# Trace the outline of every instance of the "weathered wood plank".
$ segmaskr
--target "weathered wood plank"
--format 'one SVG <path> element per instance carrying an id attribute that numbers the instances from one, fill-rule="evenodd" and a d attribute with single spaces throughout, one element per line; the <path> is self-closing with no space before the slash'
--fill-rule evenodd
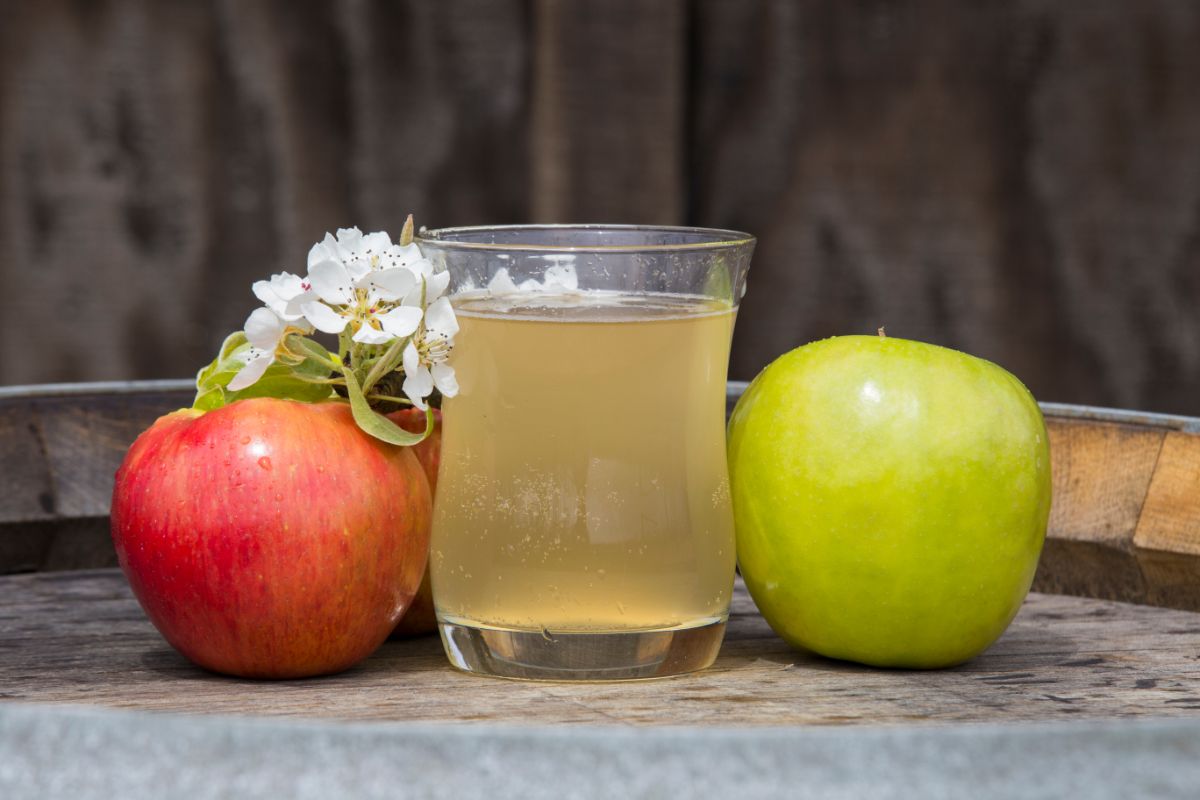
<path id="1" fill-rule="evenodd" d="M 1047 417 L 1053 465 L 1054 497 L 1048 536 L 1033 586 L 1038 590 L 1200 611 L 1200 430 L 1176 430 L 1153 421 L 1137 424 L 1132 420 L 1103 422 L 1082 417 Z"/>
<path id="2" fill-rule="evenodd" d="M 223 678 L 194 668 L 167 646 L 143 616 L 118 570 L 0 577 L 0 694 L 4 699 L 204 713 L 226 713 L 382 720 L 479 721 L 550 724 L 647 725 L 769 725 L 933 723 L 1195 715 L 1200 709 L 1200 660 L 1197 648 L 1200 614 L 1033 594 L 1007 634 L 987 653 L 960 668 L 935 672 L 883 671 L 817 658 L 793 650 L 773 634 L 739 584 L 725 646 L 714 668 L 702 673 L 663 681 L 620 684 L 556 685 L 500 681 L 459 674 L 448 666 L 436 637 L 387 643 L 361 666 L 341 675 L 314 680 L 271 683 Z"/>
<path id="3" fill-rule="evenodd" d="M 706 0 L 695 3 L 341 0 L 335 4 L 46 0 L 0 7 L 0 276 L 11 289 L 0 298 L 0 382 L 178 376 L 196 369 L 252 308 L 249 281 L 281 268 L 300 269 L 305 248 L 325 230 L 349 223 L 394 229 L 409 210 L 428 225 L 536 221 L 677 222 L 743 228 L 761 237 L 732 358 L 732 375 L 747 378 L 777 354 L 811 339 L 887 326 L 896 334 L 964 348 L 1008 366 L 1042 398 L 1200 413 L 1200 107 L 1192 97 L 1200 70 L 1200 7 L 1188 0 L 980 3 L 917 0 L 903 4 Z M 47 308 L 72 324 L 46 325 Z M 30 331 L 37 331 L 37 355 L 27 352 Z"/>
<path id="4" fill-rule="evenodd" d="M 1128 600 L 1146 597 L 1146 583 L 1136 559 L 1132 540 L 1166 431 L 1152 427 L 1116 424 L 1102 425 L 1083 420 L 1049 418 L 1048 423 L 1052 461 L 1053 499 L 1048 536 L 1035 584 L 1038 590 Z"/>
<path id="5" fill-rule="evenodd" d="M 514 221 L 528 217 L 528 176 L 530 25 L 524 0 L 442 0 L 436 3 L 347 0 L 331 3 L 143 2 L 139 0 L 6 2 L 0 10 L 0 279 L 11 289 L 0 295 L 0 383 L 187 376 L 209 361 L 226 333 L 240 327 L 255 304 L 249 283 L 279 270 L 302 271 L 307 248 L 327 230 L 350 225 L 398 232 L 407 212 L 429 225 Z M 48 324 L 48 313 L 70 324 Z"/>
<path id="6" fill-rule="evenodd" d="M 1200 439 L 1200 420 L 1050 406 L 1046 407 L 1054 474 L 1054 499 L 1047 541 L 1034 585 L 1036 590 L 1200 610 L 1200 512 L 1197 508 L 1197 443 Z M 81 385 L 46 389 L 0 390 L 0 496 L 0 573 L 35 570 L 110 566 L 115 563 L 106 522 L 113 475 L 129 442 L 159 415 L 186 404 L 192 395 L 184 383 L 119 391 Z M 731 404 L 743 387 L 735 383 L 729 387 Z"/>
<path id="7" fill-rule="evenodd" d="M 1200 536 L 1196 535 L 1200 527 L 1200 435 L 1172 432 L 1166 435 L 1136 530 L 1134 544 L 1141 549 L 1200 556 Z"/>
<path id="8" fill-rule="evenodd" d="M 683 222 L 686 187 L 683 156 L 686 137 L 687 67 L 687 5 L 679 0 L 646 3 L 635 0 L 537 0 L 534 21 L 536 46 L 533 111 L 532 218 L 544 222 L 624 222 L 644 224 L 678 224 Z"/>
<path id="9" fill-rule="evenodd" d="M 108 512 L 114 474 L 132 440 L 161 414 L 189 405 L 194 392 L 171 390 L 146 392 L 58 396 L 51 394 L 0 398 L 0 450 L 4 455 L 0 470 L 0 490 L 4 495 L 0 506 L 0 524 L 106 516 Z"/>
<path id="10" fill-rule="evenodd" d="M 962 348 L 1008 367 L 1044 400 L 1200 413 L 1200 108 L 1193 95 L 1200 69 L 1200 6 L 1181 0 L 979 3 L 926 0 L 903 3 L 702 0 L 694 5 L 689 177 L 692 182 L 690 223 L 747 229 L 760 237 L 734 344 L 732 375 L 748 378 L 775 355 L 812 340 L 836 334 L 872 332 L 882 324 L 894 335 Z"/>
<path id="11" fill-rule="evenodd" d="M 1148 601 L 1154 604 L 1185 608 L 1200 608 L 1200 435 L 1172 432 L 1166 435 L 1133 539 L 1148 586 Z"/>
<path id="12" fill-rule="evenodd" d="M 115 472 L 132 440 L 160 415 L 189 404 L 194 393 L 182 383 L 142 383 L 133 390 L 126 385 L 40 387 L 26 392 L 0 389 L 0 573 L 109 566 L 116 565 L 107 522 Z"/>

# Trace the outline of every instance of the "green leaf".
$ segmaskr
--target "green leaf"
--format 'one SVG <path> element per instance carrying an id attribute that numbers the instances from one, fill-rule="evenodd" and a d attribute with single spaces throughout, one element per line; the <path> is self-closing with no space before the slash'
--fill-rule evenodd
<path id="1" fill-rule="evenodd" d="M 213 410 L 226 404 L 223 390 L 218 387 L 209 390 L 198 392 L 193 404 L 193 408 L 198 410 L 205 411 Z"/>
<path id="2" fill-rule="evenodd" d="M 292 371 L 296 368 L 276 363 L 269 367 L 262 377 L 252 385 L 236 392 L 231 392 L 227 388 L 223 389 L 226 404 L 236 400 L 260 397 L 270 397 L 296 400 L 303 402 L 317 402 L 331 397 L 333 393 L 332 387 L 327 384 L 314 383 L 299 376 Z"/>
<path id="3" fill-rule="evenodd" d="M 427 437 L 433 428 L 433 416 L 431 411 L 427 411 L 427 422 L 425 431 L 421 433 L 411 433 L 401 428 L 383 416 L 372 410 L 364 395 L 356 377 L 351 370 L 345 373 L 346 386 L 353 417 L 360 428 L 369 435 L 388 443 L 401 446 L 410 446 L 418 443 Z"/>
<path id="4" fill-rule="evenodd" d="M 196 379 L 197 393 L 196 402 L 200 401 L 200 397 L 215 388 L 222 387 L 232 379 L 232 375 L 222 380 L 217 377 L 219 373 L 225 372 L 231 369 L 235 375 L 242 362 L 238 361 L 238 366 L 232 368 L 229 363 L 234 352 L 248 345 L 244 331 L 237 331 L 226 338 L 223 343 L 216 358 L 197 373 Z"/>
<path id="5" fill-rule="evenodd" d="M 303 353 L 306 357 L 296 370 L 309 375 L 328 377 L 332 366 L 338 363 L 338 359 L 319 343 L 311 339 L 294 334 L 287 338 L 288 347 L 294 352 Z"/>
<path id="6" fill-rule="evenodd" d="M 218 360 L 223 361 L 229 359 L 238 350 L 244 345 L 248 344 L 248 339 L 244 331 L 237 331 L 226 337 L 219 351 Z"/>
<path id="7" fill-rule="evenodd" d="M 364 392 L 369 392 L 383 377 L 397 369 L 402 363 L 404 349 L 413 337 L 409 336 L 395 340 L 384 353 L 372 362 L 368 362 L 363 366 L 371 366 L 363 383 Z"/>
<path id="8" fill-rule="evenodd" d="M 292 399 L 304 402 L 317 402 L 328 398 L 334 393 L 330 384 L 317 382 L 327 379 L 331 372 L 328 351 L 316 343 L 298 336 L 289 337 L 289 344 L 297 344 L 296 339 L 311 344 L 300 348 L 308 357 L 298 364 L 290 365 L 277 362 L 271 365 L 256 383 L 239 391 L 228 390 L 228 385 L 243 367 L 250 347 L 244 333 L 239 331 L 226 338 L 216 359 L 197 374 L 197 393 L 192 407 L 203 410 L 212 410 L 241 399 L 257 397 L 271 397 Z M 325 361 L 321 363 L 322 353 Z"/>

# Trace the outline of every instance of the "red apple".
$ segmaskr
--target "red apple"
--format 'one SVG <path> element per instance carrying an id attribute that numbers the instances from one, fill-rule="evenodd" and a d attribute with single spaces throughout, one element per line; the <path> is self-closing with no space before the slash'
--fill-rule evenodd
<path id="1" fill-rule="evenodd" d="M 384 444 L 359 430 L 347 405 L 334 402 L 314 404 L 265 398 L 240 401 L 208 412 L 185 410 L 164 416 L 134 442 L 117 474 L 112 507 L 112 533 L 119 561 L 146 614 L 171 645 L 196 664 L 217 672 L 256 678 L 292 678 L 339 672 L 362 660 L 383 642 L 412 600 L 426 566 L 431 512 L 429 485 L 411 449 Z"/>
<path id="2" fill-rule="evenodd" d="M 409 637 L 429 634 L 438 630 L 428 569 L 427 567 L 411 606 L 401 619 L 393 633 L 393 637 Z M 432 412 L 435 418 L 434 429 L 427 438 L 411 448 L 424 470 L 432 493 L 436 491 L 437 480 L 441 451 L 441 411 L 436 409 Z M 405 409 L 388 415 L 393 422 L 408 431 L 419 432 L 425 430 L 426 422 L 425 413 L 417 409 Z"/>
<path id="3" fill-rule="evenodd" d="M 429 436 L 417 444 L 410 447 L 423 469 L 432 493 L 436 491 L 441 452 L 441 434 L 442 412 L 438 409 L 433 409 L 434 426 Z M 389 419 L 405 430 L 416 433 L 423 432 L 427 426 L 425 412 L 414 408 L 408 408 L 388 414 Z"/>

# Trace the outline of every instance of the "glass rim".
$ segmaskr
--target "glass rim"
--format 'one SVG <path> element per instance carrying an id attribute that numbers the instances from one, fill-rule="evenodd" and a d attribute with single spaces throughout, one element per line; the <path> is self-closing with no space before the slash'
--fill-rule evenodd
<path id="1" fill-rule="evenodd" d="M 439 248 L 484 251 L 571 253 L 620 253 L 700 251 L 741 247 L 756 244 L 756 236 L 737 230 L 686 226 L 587 223 L 583 224 L 522 224 L 463 226 L 420 230 L 413 239 L 418 244 L 428 244 Z M 474 233 L 536 231 L 606 231 L 678 234 L 691 234 L 708 238 L 700 241 L 671 244 L 566 245 L 537 244 L 521 242 L 503 243 L 463 241 L 444 237 Z"/>

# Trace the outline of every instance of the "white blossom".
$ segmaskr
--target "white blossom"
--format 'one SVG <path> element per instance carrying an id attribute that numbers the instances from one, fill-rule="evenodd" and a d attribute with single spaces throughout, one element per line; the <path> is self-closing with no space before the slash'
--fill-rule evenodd
<path id="1" fill-rule="evenodd" d="M 456 317 L 448 299 L 443 297 L 436 300 L 427 307 L 423 325 L 406 346 L 402 358 L 405 376 L 402 390 L 415 407 L 422 409 L 427 407 L 425 400 L 432 392 L 435 387 L 446 397 L 454 397 L 458 392 L 458 385 L 454 369 L 446 363 L 453 348 L 453 338 L 459 329 Z"/>
<path id="2" fill-rule="evenodd" d="M 338 229 L 336 236 L 326 233 L 325 238 L 310 249 L 308 257 L 308 269 L 323 261 L 340 261 L 346 268 L 348 273 L 356 282 L 373 270 L 383 270 L 399 267 L 407 267 L 419 275 L 419 270 L 411 266 L 414 262 L 424 260 L 418 248 L 413 244 L 402 246 L 393 244 L 387 232 L 375 232 L 364 235 L 357 227 L 346 229 Z"/>
<path id="3" fill-rule="evenodd" d="M 298 330 L 305 334 L 312 329 L 298 320 L 290 321 L 285 319 L 272 309 L 264 307 L 256 309 L 247 318 L 244 329 L 249 345 L 244 357 L 244 365 L 229 383 L 228 388 L 233 391 L 244 389 L 256 383 L 275 360 L 276 351 L 288 332 Z"/>
<path id="4" fill-rule="evenodd" d="M 341 261 L 326 258 L 310 267 L 308 279 L 311 283 L 314 297 L 301 305 L 302 314 L 320 331 L 339 334 L 352 322 L 357 325 L 352 340 L 367 344 L 384 344 L 394 338 L 409 336 L 416 330 L 423 313 L 421 308 L 404 306 L 398 302 L 410 292 L 417 282 L 415 274 L 406 268 L 369 269 L 365 272 L 353 271 Z"/>
<path id="5" fill-rule="evenodd" d="M 293 333 L 310 334 L 315 330 L 347 337 L 357 345 L 380 346 L 402 343 L 403 391 L 415 406 L 425 409 L 427 397 L 436 389 L 449 398 L 458 393 L 455 371 L 447 363 L 459 325 L 449 300 L 444 296 L 449 284 L 449 273 L 436 270 L 415 244 L 397 245 L 383 232 L 364 234 L 357 228 L 346 228 L 327 235 L 309 250 L 305 277 L 283 272 L 253 283 L 253 292 L 265 305 L 251 313 L 244 326 L 248 344 L 240 353 L 243 365 L 228 386 L 232 392 L 247 388 L 260 379 L 275 360 L 286 337 Z"/>
<path id="6" fill-rule="evenodd" d="M 264 305 L 284 320 L 293 321 L 302 319 L 303 315 L 299 308 L 300 303 L 311 296 L 311 284 L 298 276 L 287 272 L 283 272 L 271 276 L 270 280 L 259 280 L 252 285 L 252 291 Z"/>
<path id="7" fill-rule="evenodd" d="M 404 250 L 402 264 L 416 275 L 418 282 L 404 299 L 404 304 L 412 306 L 429 306 L 443 295 L 449 284 L 449 272 L 444 270 L 435 273 L 432 263 L 421 255 L 418 247 L 414 244 L 410 244 L 403 248 L 396 247 L 397 250 Z"/>

